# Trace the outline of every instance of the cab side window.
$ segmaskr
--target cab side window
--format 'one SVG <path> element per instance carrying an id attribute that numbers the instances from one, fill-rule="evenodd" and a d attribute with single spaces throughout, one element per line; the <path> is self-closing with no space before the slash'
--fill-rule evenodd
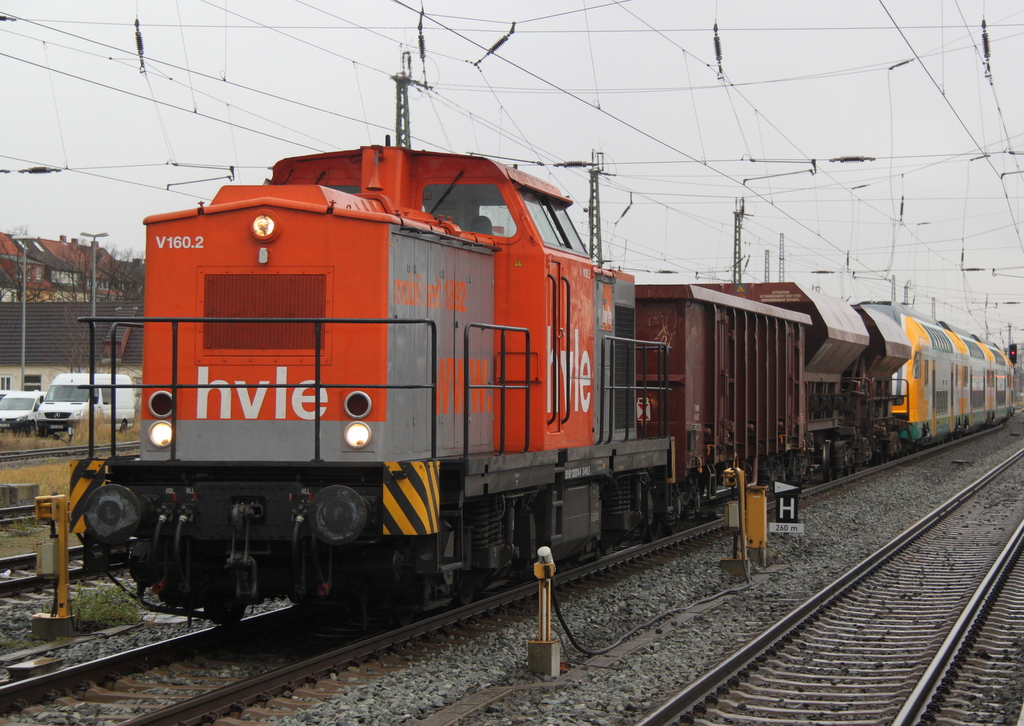
<path id="1" fill-rule="evenodd" d="M 522 190 L 521 195 L 533 221 L 537 228 L 545 245 L 549 247 L 566 249 L 584 255 L 588 254 L 586 247 L 576 231 L 566 211 L 566 204 L 557 200 L 526 190 Z"/>
<path id="2" fill-rule="evenodd" d="M 513 237 L 518 228 L 498 187 L 493 184 L 449 183 L 447 184 L 428 184 L 422 190 L 422 210 L 439 218 L 451 218 L 462 230 L 477 233 L 500 237 Z"/>

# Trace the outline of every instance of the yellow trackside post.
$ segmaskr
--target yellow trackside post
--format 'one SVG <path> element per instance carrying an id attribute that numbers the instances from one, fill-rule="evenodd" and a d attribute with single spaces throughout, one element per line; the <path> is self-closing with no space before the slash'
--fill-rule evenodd
<path id="1" fill-rule="evenodd" d="M 734 527 L 738 530 L 734 538 L 733 557 L 720 560 L 720 566 L 731 574 L 741 576 L 747 574 L 748 562 L 752 560 L 757 564 L 763 566 L 767 559 L 767 487 L 756 485 L 746 486 L 744 471 L 731 467 L 723 473 L 723 485 L 737 488 L 737 499 L 735 503 L 738 509 L 734 517 L 730 515 L 727 507 L 726 525 Z"/>
<path id="2" fill-rule="evenodd" d="M 534 565 L 534 573 L 538 581 L 539 619 L 537 640 L 528 641 L 528 667 L 531 672 L 556 677 L 560 674 L 560 640 L 552 638 L 551 624 L 553 578 L 556 570 L 550 547 L 541 547 L 538 551 L 538 560 Z"/>
<path id="3" fill-rule="evenodd" d="M 764 567 L 767 563 L 767 486 L 749 485 L 745 487 L 747 503 L 746 510 L 747 514 L 746 525 L 747 549 L 750 559 L 759 566 Z"/>
<path id="4" fill-rule="evenodd" d="M 37 575 L 57 580 L 53 604 L 49 613 L 37 613 L 32 616 L 32 633 L 34 637 L 50 641 L 73 636 L 75 632 L 71 612 L 69 570 L 69 514 L 68 501 L 66 495 L 36 496 L 35 509 L 37 521 L 50 523 L 51 534 L 48 540 L 37 545 Z"/>

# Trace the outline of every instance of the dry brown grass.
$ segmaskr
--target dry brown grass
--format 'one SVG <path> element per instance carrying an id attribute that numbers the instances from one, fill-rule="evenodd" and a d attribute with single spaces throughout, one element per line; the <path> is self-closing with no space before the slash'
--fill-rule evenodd
<path id="1" fill-rule="evenodd" d="M 14 468 L 6 468 L 0 469 L 0 484 L 28 483 L 39 485 L 40 495 L 57 494 L 69 495 L 70 463 L 66 461 L 52 463 L 30 464 Z"/>
<path id="2" fill-rule="evenodd" d="M 66 436 L 58 440 L 51 437 L 41 438 L 34 435 L 11 434 L 6 433 L 0 433 L 0 451 L 10 451 L 33 450 L 48 448 L 59 448 L 70 444 Z M 106 422 L 99 420 L 96 427 L 95 440 L 97 445 L 105 444 L 109 446 L 110 438 L 110 427 Z M 88 445 L 88 430 L 87 423 L 77 428 L 70 442 L 73 445 Z M 139 437 L 139 425 L 137 421 L 124 435 L 118 435 L 118 441 L 137 441 Z"/>

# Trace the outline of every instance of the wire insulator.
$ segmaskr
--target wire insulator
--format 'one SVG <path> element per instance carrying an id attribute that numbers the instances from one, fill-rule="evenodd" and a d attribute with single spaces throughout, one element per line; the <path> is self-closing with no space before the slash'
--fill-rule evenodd
<path id="1" fill-rule="evenodd" d="M 488 55 L 492 54 L 498 50 L 505 42 L 507 42 L 511 35 L 514 34 L 515 28 L 515 22 L 513 22 L 510 31 L 497 41 L 488 51 Z"/>
<path id="2" fill-rule="evenodd" d="M 511 36 L 515 31 L 515 22 L 513 22 L 509 32 L 503 36 L 494 44 L 490 48 L 481 59 L 475 62 L 474 66 L 478 67 L 483 60 L 497 51 Z"/>
<path id="3" fill-rule="evenodd" d="M 982 28 L 983 32 L 982 35 L 983 51 L 985 60 L 988 61 L 990 58 L 990 46 L 989 37 L 987 30 L 986 22 L 983 18 L 982 23 Z"/>
<path id="4" fill-rule="evenodd" d="M 424 10 L 421 4 L 421 10 L 418 25 L 418 40 L 421 63 L 425 64 L 425 38 L 423 32 L 423 26 Z"/>
<path id="5" fill-rule="evenodd" d="M 719 79 L 723 78 L 721 41 L 719 36 L 717 23 L 716 21 L 713 28 L 714 32 L 714 42 L 716 58 L 718 65 L 718 75 Z"/>
<path id="6" fill-rule="evenodd" d="M 140 25 L 138 18 L 135 18 L 135 35 L 137 50 L 140 62 L 140 73 L 145 73 L 143 40 Z"/>

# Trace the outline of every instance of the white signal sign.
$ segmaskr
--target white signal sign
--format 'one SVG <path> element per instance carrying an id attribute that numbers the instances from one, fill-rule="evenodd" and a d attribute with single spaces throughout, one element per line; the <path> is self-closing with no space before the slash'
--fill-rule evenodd
<path id="1" fill-rule="evenodd" d="M 651 420 L 651 398 L 642 397 L 637 399 L 637 420 L 640 422 L 647 422 Z"/>
<path id="2" fill-rule="evenodd" d="M 782 482 L 775 482 L 774 491 L 776 498 L 776 521 L 770 524 L 769 531 L 775 533 L 803 533 L 804 525 L 800 523 L 798 514 L 799 488 Z"/>

